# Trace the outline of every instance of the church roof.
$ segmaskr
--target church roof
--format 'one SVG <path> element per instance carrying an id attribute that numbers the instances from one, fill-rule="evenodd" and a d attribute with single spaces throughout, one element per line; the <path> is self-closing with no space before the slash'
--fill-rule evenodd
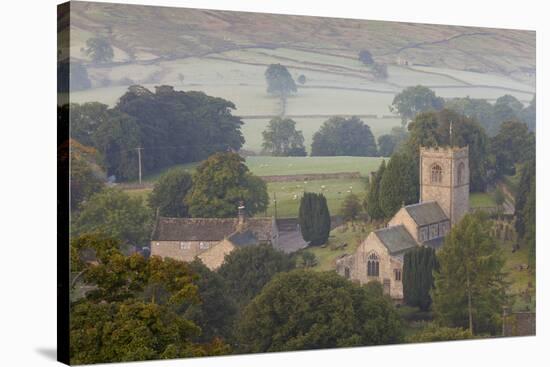
<path id="1" fill-rule="evenodd" d="M 413 219 L 418 226 L 422 226 L 447 220 L 449 220 L 437 202 L 433 201 L 429 202 L 424 202 L 416 204 L 409 205 L 404 207 L 408 213 Z"/>
<path id="2" fill-rule="evenodd" d="M 152 241 L 220 241 L 238 231 L 238 219 L 234 218 L 177 218 L 159 217 L 152 236 Z M 272 239 L 273 225 L 273 220 L 270 218 L 246 218 L 245 227 L 243 230 L 248 231 L 259 241 L 268 241 Z"/>
<path id="3" fill-rule="evenodd" d="M 388 250 L 391 255 L 394 255 L 405 251 L 418 245 L 417 243 L 403 225 L 398 225 L 377 230 L 374 232 L 383 244 Z"/>

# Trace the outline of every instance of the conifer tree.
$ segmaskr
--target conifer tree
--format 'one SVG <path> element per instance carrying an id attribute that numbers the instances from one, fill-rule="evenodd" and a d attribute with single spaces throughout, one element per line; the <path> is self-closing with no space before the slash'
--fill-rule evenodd
<path id="1" fill-rule="evenodd" d="M 302 197 L 299 210 L 299 222 L 303 239 L 311 245 L 321 245 L 327 242 L 329 236 L 331 223 L 330 215 L 325 196 L 323 194 L 311 193 L 306 192 Z"/>
<path id="2" fill-rule="evenodd" d="M 403 277 L 403 290 L 405 302 L 411 306 L 419 307 L 421 310 L 426 311 L 430 308 L 432 301 L 430 293 L 434 285 L 433 276 L 433 272 L 437 267 L 437 261 L 434 249 L 422 246 L 413 249 L 404 254 Z"/>
<path id="3" fill-rule="evenodd" d="M 380 181 L 379 196 L 380 207 L 385 217 L 390 217 L 394 215 L 402 205 L 406 205 L 418 202 L 418 193 L 419 189 L 418 180 L 418 169 L 413 159 L 406 154 L 396 153 L 391 158 L 384 172 Z"/>
<path id="4" fill-rule="evenodd" d="M 366 199 L 366 203 L 365 204 L 367 212 L 371 220 L 384 219 L 384 214 L 381 209 L 379 200 L 380 186 L 380 182 L 386 168 L 386 164 L 383 160 L 377 172 L 372 175 L 372 181 L 370 184 Z"/>

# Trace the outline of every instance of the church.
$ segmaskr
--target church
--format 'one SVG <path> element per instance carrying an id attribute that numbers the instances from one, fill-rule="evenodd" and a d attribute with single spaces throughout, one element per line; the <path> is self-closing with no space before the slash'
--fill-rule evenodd
<path id="1" fill-rule="evenodd" d="M 402 207 L 389 221 L 386 227 L 372 232 L 361 242 L 355 253 L 338 259 L 336 265 L 337 272 L 346 278 L 364 283 L 371 281 L 379 281 L 383 286 L 384 292 L 398 301 L 403 298 L 402 272 L 403 268 L 403 258 L 406 251 L 417 246 L 427 246 L 437 249 L 442 246 L 445 236 L 450 230 L 469 210 L 469 164 L 468 147 L 460 147 L 450 147 L 420 148 L 420 202 Z"/>

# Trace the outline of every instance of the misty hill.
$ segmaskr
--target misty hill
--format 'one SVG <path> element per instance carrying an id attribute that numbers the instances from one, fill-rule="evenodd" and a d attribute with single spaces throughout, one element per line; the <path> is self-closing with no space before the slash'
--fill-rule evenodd
<path id="1" fill-rule="evenodd" d="M 505 75 L 533 85 L 535 70 L 535 32 L 531 32 L 485 28 L 343 19 L 190 9 L 101 3 L 74 2 L 70 5 L 72 9 L 71 28 L 74 36 L 71 40 L 71 56 L 85 61 L 85 57 L 80 51 L 89 37 L 99 35 L 107 38 L 115 48 L 115 62 L 138 62 L 176 59 L 255 47 L 292 49 L 356 59 L 359 51 L 363 49 L 369 50 L 377 62 L 391 64 L 406 62 L 419 65 Z"/>

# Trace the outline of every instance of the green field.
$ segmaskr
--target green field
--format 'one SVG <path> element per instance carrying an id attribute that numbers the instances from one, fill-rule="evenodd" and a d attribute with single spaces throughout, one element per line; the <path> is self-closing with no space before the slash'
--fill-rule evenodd
<path id="1" fill-rule="evenodd" d="M 479 208 L 496 207 L 496 204 L 493 193 L 470 193 L 470 207 L 473 208 Z"/>

